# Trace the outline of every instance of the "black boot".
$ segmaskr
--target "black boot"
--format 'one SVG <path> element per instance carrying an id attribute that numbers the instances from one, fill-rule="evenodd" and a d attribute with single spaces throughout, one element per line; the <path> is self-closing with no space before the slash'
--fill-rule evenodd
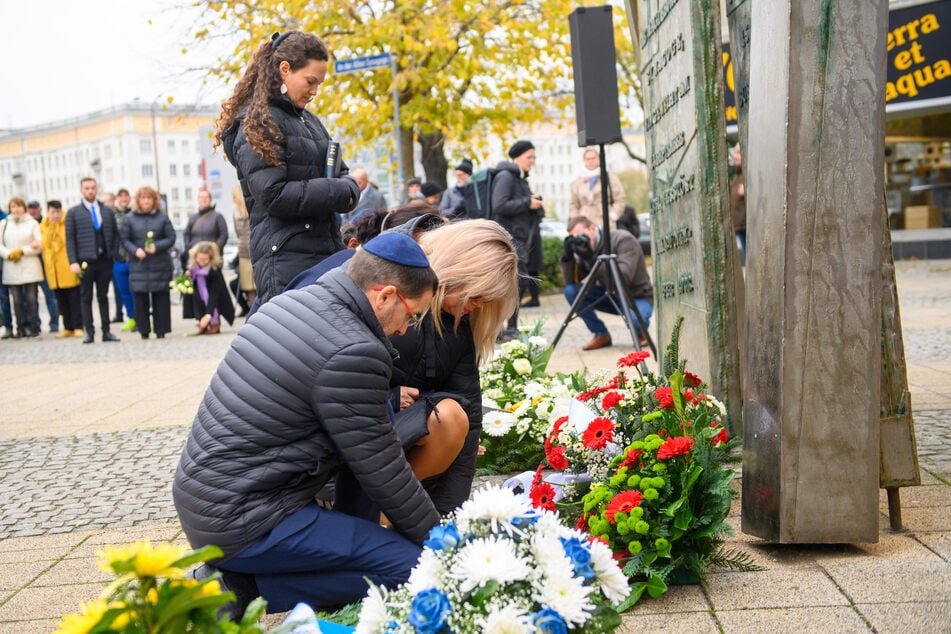
<path id="1" fill-rule="evenodd" d="M 190 572 L 189 576 L 199 581 L 204 581 L 217 573 L 221 575 L 218 580 L 222 592 L 234 592 L 235 600 L 222 606 L 219 610 L 218 619 L 228 616 L 234 623 L 239 623 L 250 603 L 260 595 L 253 575 L 222 570 L 203 562 L 198 568 Z"/>

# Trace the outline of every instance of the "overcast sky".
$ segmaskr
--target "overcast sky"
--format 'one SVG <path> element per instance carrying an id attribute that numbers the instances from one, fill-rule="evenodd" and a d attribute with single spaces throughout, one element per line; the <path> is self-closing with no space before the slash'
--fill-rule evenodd
<path id="1" fill-rule="evenodd" d="M 0 129 L 46 124 L 131 101 L 137 97 L 146 102 L 174 97 L 177 104 L 217 104 L 228 90 L 220 85 L 200 88 L 200 75 L 186 72 L 189 67 L 209 65 L 215 57 L 191 39 L 198 21 L 190 0 L 3 0 L 0 15 L 4 26 L 0 41 Z M 183 46 L 192 50 L 186 55 L 181 54 Z"/>

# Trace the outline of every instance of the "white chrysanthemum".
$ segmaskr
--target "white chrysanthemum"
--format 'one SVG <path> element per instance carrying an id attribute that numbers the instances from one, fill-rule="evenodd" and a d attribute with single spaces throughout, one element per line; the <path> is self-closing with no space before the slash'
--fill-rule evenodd
<path id="1" fill-rule="evenodd" d="M 530 564 L 526 559 L 517 555 L 514 542 L 506 538 L 494 538 L 477 539 L 468 543 L 456 553 L 454 568 L 447 574 L 459 579 L 461 592 L 468 592 L 490 581 L 496 581 L 502 584 L 524 580 L 530 574 Z"/>
<path id="2" fill-rule="evenodd" d="M 429 549 L 424 549 L 416 566 L 411 573 L 407 585 L 410 594 L 415 595 L 428 588 L 440 588 L 444 586 L 446 578 L 446 571 L 437 553 Z"/>
<path id="3" fill-rule="evenodd" d="M 711 395 L 707 394 L 705 398 L 708 401 L 712 402 L 719 410 L 722 417 L 726 417 L 726 409 L 724 404 L 720 401 Z"/>
<path id="4" fill-rule="evenodd" d="M 555 535 L 544 535 L 536 533 L 531 542 L 532 551 L 539 568 L 543 574 L 543 578 L 573 576 L 574 569 L 565 552 L 564 546 Z"/>
<path id="5" fill-rule="evenodd" d="M 512 364 L 513 368 L 518 374 L 523 376 L 531 373 L 532 369 L 532 364 L 528 359 L 520 358 L 514 360 Z"/>
<path id="6" fill-rule="evenodd" d="M 528 340 L 529 344 L 536 346 L 543 347 L 547 347 L 548 343 L 547 339 L 544 337 L 535 335 L 537 336 L 531 336 Z"/>
<path id="7" fill-rule="evenodd" d="M 627 578 L 622 572 L 614 558 L 610 548 L 600 541 L 595 540 L 590 544 L 591 566 L 595 573 L 601 590 L 610 603 L 616 604 L 627 598 L 630 591 Z"/>
<path id="8" fill-rule="evenodd" d="M 497 486 L 487 486 L 476 491 L 469 500 L 465 501 L 457 512 L 456 517 L 459 522 L 465 522 L 482 520 L 491 522 L 493 530 L 497 532 L 499 524 L 509 526 L 514 518 L 522 516 L 528 513 L 530 509 L 528 504 L 519 497 L 510 489 Z M 461 532 L 467 532 L 466 528 Z"/>
<path id="9" fill-rule="evenodd" d="M 553 398 L 559 398 L 573 395 L 573 388 L 561 381 L 552 381 L 547 393 Z"/>
<path id="10" fill-rule="evenodd" d="M 532 423 L 532 419 L 526 418 L 522 418 L 518 420 L 515 426 L 516 431 L 520 434 L 526 433 L 529 429 Z"/>
<path id="11" fill-rule="evenodd" d="M 535 407 L 534 411 L 535 417 L 541 419 L 545 419 L 548 417 L 551 406 L 551 402 L 547 399 L 541 399 Z"/>
<path id="12" fill-rule="evenodd" d="M 375 634 L 382 633 L 391 616 L 387 613 L 386 598 L 386 592 L 382 587 L 371 584 L 367 594 L 362 602 L 359 621 L 356 627 L 356 634 Z"/>
<path id="13" fill-rule="evenodd" d="M 513 604 L 509 604 L 499 609 L 492 609 L 485 618 L 481 630 L 488 633 L 495 634 L 522 634 L 533 631 L 526 611 Z"/>
<path id="14" fill-rule="evenodd" d="M 499 437 L 503 436 L 510 431 L 516 422 L 516 418 L 512 413 L 501 411 L 492 411 L 484 415 L 483 422 L 483 429 L 488 436 Z"/>
<path id="15" fill-rule="evenodd" d="M 524 391 L 527 397 L 533 399 L 540 396 L 544 396 L 548 393 L 548 389 L 542 383 L 535 381 L 530 381 L 524 385 Z"/>
<path id="16" fill-rule="evenodd" d="M 590 597 L 590 589 L 585 587 L 583 578 L 573 576 L 573 570 L 568 574 L 549 574 L 543 581 L 535 597 L 541 604 L 550 606 L 559 613 L 569 626 L 584 624 L 590 617 L 594 607 Z"/>

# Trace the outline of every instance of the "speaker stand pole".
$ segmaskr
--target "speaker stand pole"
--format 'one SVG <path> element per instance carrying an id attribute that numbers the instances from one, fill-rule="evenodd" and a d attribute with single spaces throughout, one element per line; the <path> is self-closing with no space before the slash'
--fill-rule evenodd
<path id="1" fill-rule="evenodd" d="M 645 322 L 636 305 L 629 298 L 618 266 L 616 254 L 612 253 L 610 237 L 610 220 L 608 208 L 608 189 L 610 185 L 607 173 L 604 144 L 599 144 L 602 209 L 602 238 L 601 251 L 584 281 L 581 289 L 573 302 L 550 347 L 556 347 L 569 322 L 579 316 L 578 307 L 591 291 L 596 282 L 597 274 L 601 267 L 607 266 L 609 271 L 609 288 L 604 289 L 605 294 L 600 301 L 609 301 L 619 315 L 621 315 L 630 334 L 635 350 L 641 350 L 637 334 L 638 327 L 647 339 L 649 348 L 657 359 L 657 351 L 655 345 L 648 332 Z M 585 311 L 595 310 L 595 304 L 586 307 Z M 642 363 L 642 371 L 647 372 L 646 364 Z M 635 317 L 638 323 L 635 328 Z"/>

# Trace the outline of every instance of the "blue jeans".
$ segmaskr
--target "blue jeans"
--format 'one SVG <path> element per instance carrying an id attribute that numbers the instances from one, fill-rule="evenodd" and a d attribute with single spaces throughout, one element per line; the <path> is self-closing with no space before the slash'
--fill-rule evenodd
<path id="1" fill-rule="evenodd" d="M 577 313 L 592 334 L 597 335 L 608 335 L 609 333 L 605 324 L 597 315 L 596 310 L 612 314 L 619 314 L 601 286 L 594 283 L 589 289 L 588 293 L 576 308 Z M 634 302 L 644 321 L 645 326 L 649 326 L 651 317 L 653 313 L 653 305 L 648 299 L 636 298 Z M 580 285 L 574 284 L 568 284 L 564 290 L 564 295 L 570 305 L 574 302 L 580 291 Z M 637 335 L 643 334 L 633 310 L 631 315 Z"/>
<path id="2" fill-rule="evenodd" d="M 55 294 L 50 288 L 45 278 L 37 284 L 43 294 L 47 309 L 50 317 L 49 322 L 50 332 L 58 331 L 59 325 L 59 318 L 57 302 Z M 41 325 L 38 312 L 35 327 L 37 332 L 41 332 Z"/>
<path id="3" fill-rule="evenodd" d="M 322 509 L 314 502 L 285 518 L 263 539 L 221 565 L 222 569 L 253 575 L 259 591 L 268 603 L 268 613 L 289 611 L 299 602 L 304 602 L 317 609 L 337 608 L 348 603 L 360 601 L 365 595 L 368 587 L 365 578 L 376 584 L 392 588 L 406 581 L 421 552 L 421 548 L 396 532 L 380 527 L 378 511 L 372 522 L 337 511 Z"/>
<path id="4" fill-rule="evenodd" d="M 746 246 L 746 229 L 735 231 L 735 236 L 737 245 L 739 252 L 740 262 L 742 266 L 745 266 Z"/>
<path id="5" fill-rule="evenodd" d="M 128 318 L 132 318 L 134 314 L 134 297 L 129 285 L 129 265 L 127 262 L 117 261 L 113 264 L 113 280 Z"/>

